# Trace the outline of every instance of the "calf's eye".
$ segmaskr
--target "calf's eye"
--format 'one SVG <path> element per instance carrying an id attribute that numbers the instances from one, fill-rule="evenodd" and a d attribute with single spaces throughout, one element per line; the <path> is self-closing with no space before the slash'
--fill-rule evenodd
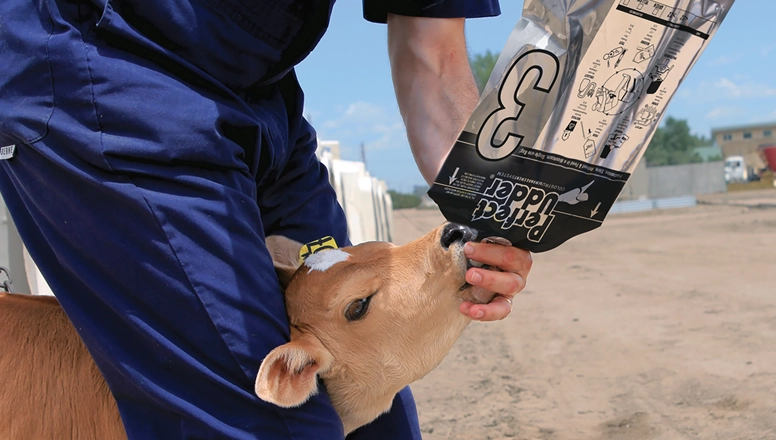
<path id="1" fill-rule="evenodd" d="M 355 300 L 348 305 L 345 310 L 344 315 L 346 319 L 350 322 L 357 321 L 363 318 L 366 314 L 368 310 L 370 302 L 374 294 L 367 297 L 361 299 Z"/>

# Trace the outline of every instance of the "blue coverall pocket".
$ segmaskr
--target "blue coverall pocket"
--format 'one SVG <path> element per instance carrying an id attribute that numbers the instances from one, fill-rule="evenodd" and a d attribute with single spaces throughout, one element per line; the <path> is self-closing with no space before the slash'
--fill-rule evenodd
<path id="1" fill-rule="evenodd" d="M 54 105 L 52 71 L 48 55 L 48 46 L 53 30 L 53 25 L 46 12 L 40 13 L 37 9 L 47 7 L 36 2 L 0 1 L 0 144 L 4 145 L 18 143 L 30 144 L 43 138 L 47 134 L 49 120 L 53 112 Z"/>

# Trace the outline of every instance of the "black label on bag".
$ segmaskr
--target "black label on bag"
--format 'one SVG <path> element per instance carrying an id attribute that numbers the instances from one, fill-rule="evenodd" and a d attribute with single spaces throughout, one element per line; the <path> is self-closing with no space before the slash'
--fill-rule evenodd
<path id="1" fill-rule="evenodd" d="M 476 146 L 477 135 L 463 131 L 429 193 L 449 221 L 470 226 L 480 231 L 480 237 L 497 236 L 506 238 L 515 246 L 535 252 L 542 252 L 558 246 L 570 238 L 599 227 L 631 174 L 525 147 L 517 147 L 512 154 L 501 159 L 496 170 L 492 161 L 485 160 L 478 154 Z"/>

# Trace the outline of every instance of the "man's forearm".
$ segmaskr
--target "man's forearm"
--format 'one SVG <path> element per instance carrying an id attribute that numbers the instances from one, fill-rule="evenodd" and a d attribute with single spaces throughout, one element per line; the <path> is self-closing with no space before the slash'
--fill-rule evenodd
<path id="1" fill-rule="evenodd" d="M 388 15 L 388 43 L 392 74 L 397 100 L 407 131 L 408 139 L 417 164 L 426 181 L 431 184 L 477 103 L 478 92 L 468 60 L 464 32 L 464 19 L 449 19 L 423 18 Z"/>

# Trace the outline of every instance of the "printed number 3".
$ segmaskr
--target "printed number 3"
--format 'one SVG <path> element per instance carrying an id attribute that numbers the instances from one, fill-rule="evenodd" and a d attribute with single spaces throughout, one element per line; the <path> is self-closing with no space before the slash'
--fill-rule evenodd
<path id="1" fill-rule="evenodd" d="M 533 93 L 540 92 L 546 94 L 550 92 L 556 81 L 559 70 L 559 61 L 553 53 L 543 50 L 536 49 L 527 52 L 520 56 L 507 73 L 502 83 L 499 91 L 498 100 L 499 107 L 486 118 L 477 136 L 477 150 L 484 159 L 493 160 L 499 160 L 511 154 L 524 140 L 526 130 L 521 128 L 520 118 L 526 108 L 527 103 L 533 102 L 539 106 L 544 101 L 544 97 L 533 97 Z M 520 93 L 524 82 L 532 70 L 538 70 L 533 85 Z M 546 115 L 537 115 L 545 121 L 550 117 Z M 543 123 L 538 127 L 533 127 L 534 131 L 541 130 Z M 538 131 L 532 137 L 538 136 Z M 535 111 L 542 111 L 539 107 Z"/>

